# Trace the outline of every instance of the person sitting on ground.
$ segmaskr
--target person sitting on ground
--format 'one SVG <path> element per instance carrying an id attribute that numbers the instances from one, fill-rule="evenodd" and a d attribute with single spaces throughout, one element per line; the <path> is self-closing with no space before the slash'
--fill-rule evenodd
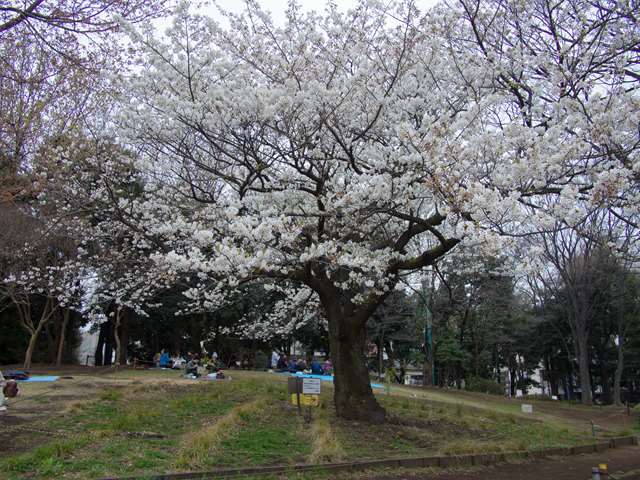
<path id="1" fill-rule="evenodd" d="M 311 369 L 311 373 L 315 375 L 322 375 L 325 373 L 324 372 L 320 363 L 317 359 L 314 358 L 310 365 Z"/>
<path id="2" fill-rule="evenodd" d="M 323 366 L 323 370 L 325 375 L 331 375 L 332 373 L 333 368 L 331 360 L 328 358 L 327 358 L 324 363 Z"/>
<path id="3" fill-rule="evenodd" d="M 154 355 L 153 360 L 153 364 L 156 368 L 160 366 L 160 362 L 161 354 L 162 353 L 158 352 Z"/>
<path id="4" fill-rule="evenodd" d="M 162 349 L 160 354 L 159 363 L 160 368 L 168 368 L 170 360 L 169 355 L 164 349 Z"/>
<path id="5" fill-rule="evenodd" d="M 172 358 L 172 369 L 182 369 L 185 367 L 186 361 L 181 355 L 177 355 Z"/>
<path id="6" fill-rule="evenodd" d="M 278 360 L 276 367 L 277 371 L 282 372 L 287 371 L 288 367 L 287 361 L 287 357 L 285 355 L 281 355 Z"/>
<path id="7" fill-rule="evenodd" d="M 288 369 L 290 373 L 296 373 L 297 371 L 297 363 L 295 357 L 291 357 L 291 358 L 288 364 Z"/>
<path id="8" fill-rule="evenodd" d="M 217 363 L 214 358 L 208 358 L 206 355 L 203 361 L 203 365 L 209 373 L 215 372 L 219 369 Z"/>
<path id="9" fill-rule="evenodd" d="M 185 370 L 185 375 L 188 376 L 192 376 L 196 378 L 199 377 L 198 370 L 198 366 L 199 362 L 197 358 L 193 357 L 192 357 L 186 365 Z"/>
<path id="10" fill-rule="evenodd" d="M 297 363 L 296 366 L 296 370 L 300 372 L 302 372 L 307 369 L 307 365 L 305 360 L 303 359 L 305 358 L 300 358 Z"/>
<path id="11" fill-rule="evenodd" d="M 273 350 L 270 361 L 269 368 L 273 369 L 277 369 L 280 360 L 280 356 L 277 352 L 276 350 Z"/>

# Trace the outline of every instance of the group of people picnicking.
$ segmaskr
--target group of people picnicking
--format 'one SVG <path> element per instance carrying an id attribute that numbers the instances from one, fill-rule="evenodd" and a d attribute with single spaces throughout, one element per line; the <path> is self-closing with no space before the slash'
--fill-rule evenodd
<path id="1" fill-rule="evenodd" d="M 222 366 L 218 360 L 218 356 L 215 351 L 209 357 L 208 353 L 201 357 L 198 353 L 187 352 L 186 358 L 182 356 L 178 355 L 171 357 L 166 350 L 163 349 L 154 355 L 153 360 L 153 365 L 157 368 L 166 368 L 170 369 L 183 370 L 185 376 L 193 378 L 199 378 L 205 370 L 210 375 L 214 375 L 218 378 L 224 378 L 224 374 L 222 370 Z"/>
<path id="2" fill-rule="evenodd" d="M 285 355 L 281 355 L 274 351 L 271 357 L 270 368 L 279 372 L 287 372 L 294 373 L 301 372 L 310 373 L 316 375 L 331 375 L 333 372 L 333 366 L 331 360 L 327 358 L 323 363 L 314 357 L 308 365 L 303 357 L 297 358 L 294 356 L 288 357 Z"/>
<path id="3" fill-rule="evenodd" d="M 216 352 L 202 356 L 196 353 L 188 352 L 186 357 L 179 355 L 170 356 L 166 350 L 162 350 L 153 356 L 153 365 L 157 368 L 163 368 L 180 370 L 184 371 L 185 376 L 197 378 L 205 371 L 209 374 L 219 374 L 224 366 L 219 360 Z M 266 368 L 274 371 L 294 373 L 301 372 L 317 375 L 330 375 L 334 372 L 331 360 L 327 358 L 322 362 L 315 357 L 308 363 L 303 356 L 289 356 L 273 351 Z M 254 367 L 246 354 L 241 361 L 236 360 L 231 362 L 229 367 L 233 368 L 248 369 Z"/>

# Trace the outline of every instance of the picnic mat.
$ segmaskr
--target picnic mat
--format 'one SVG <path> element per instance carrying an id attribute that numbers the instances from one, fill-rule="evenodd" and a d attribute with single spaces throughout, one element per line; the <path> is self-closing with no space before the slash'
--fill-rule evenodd
<path id="1" fill-rule="evenodd" d="M 323 380 L 321 381 L 326 381 L 333 382 L 333 376 L 331 375 L 306 374 L 302 372 L 296 372 L 295 374 L 291 373 L 290 375 L 306 378 L 315 378 Z M 376 383 L 371 383 L 372 388 L 377 388 L 381 389 L 385 387 L 384 386 L 380 384 Z"/>
<path id="2" fill-rule="evenodd" d="M 23 380 L 18 380 L 18 382 L 53 382 L 59 379 L 61 377 L 57 376 L 34 375 L 27 378 L 29 379 Z"/>

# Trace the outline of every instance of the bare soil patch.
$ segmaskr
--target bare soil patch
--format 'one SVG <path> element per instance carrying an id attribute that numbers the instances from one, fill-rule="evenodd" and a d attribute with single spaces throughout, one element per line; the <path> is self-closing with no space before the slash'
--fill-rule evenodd
<path id="1" fill-rule="evenodd" d="M 445 480 L 511 480 L 515 479 L 524 480 L 556 479 L 569 480 L 585 480 L 591 477 L 591 469 L 602 463 L 606 463 L 613 478 L 623 478 L 627 480 L 640 480 L 640 448 L 635 446 L 618 449 L 610 449 L 603 452 L 567 457 L 557 457 L 548 459 L 525 462 L 502 464 L 495 466 L 453 471 L 439 470 L 429 470 L 428 474 L 420 471 L 407 471 L 400 474 L 396 472 L 357 475 L 357 478 L 371 480 L 430 479 Z"/>
<path id="2" fill-rule="evenodd" d="M 108 389 L 124 388 L 131 385 L 135 380 L 111 379 L 106 375 L 95 376 L 87 375 L 92 371 L 87 367 L 71 367 L 58 370 L 33 369 L 29 372 L 33 375 L 41 374 L 58 375 L 63 377 L 54 382 L 32 383 L 20 383 L 20 396 L 8 400 L 8 410 L 0 413 L 0 458 L 30 450 L 52 439 L 54 435 L 43 433 L 49 431 L 48 424 L 51 419 L 64 417 L 65 413 L 75 405 L 98 398 L 100 394 Z"/>

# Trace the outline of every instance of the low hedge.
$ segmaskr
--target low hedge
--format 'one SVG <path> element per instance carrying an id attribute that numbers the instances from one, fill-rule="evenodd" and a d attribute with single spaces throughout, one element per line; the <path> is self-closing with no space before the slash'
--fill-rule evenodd
<path id="1" fill-rule="evenodd" d="M 492 380 L 479 377 L 471 377 L 466 379 L 465 380 L 465 389 L 469 391 L 479 392 L 484 393 L 496 395 L 505 395 L 505 389 L 504 385 L 502 385 Z"/>

